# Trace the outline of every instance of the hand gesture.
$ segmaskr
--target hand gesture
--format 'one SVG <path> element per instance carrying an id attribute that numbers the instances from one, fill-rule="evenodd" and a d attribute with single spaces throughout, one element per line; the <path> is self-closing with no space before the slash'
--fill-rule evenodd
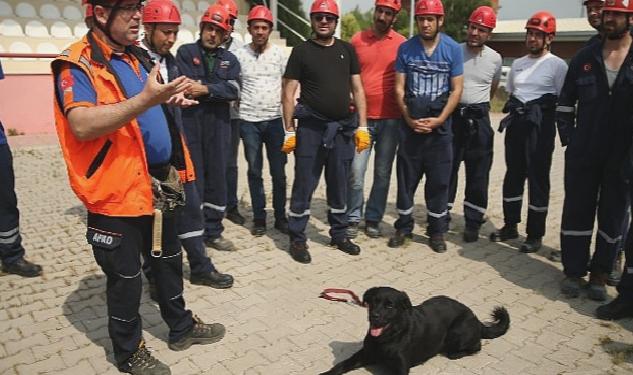
<path id="1" fill-rule="evenodd" d="M 191 85 L 187 77 L 182 76 L 168 83 L 161 84 L 158 80 L 158 78 L 160 67 L 159 63 L 153 67 L 148 76 L 145 86 L 139 95 L 144 95 L 149 107 L 165 103 L 170 100 L 172 96 L 186 91 Z"/>
<path id="2" fill-rule="evenodd" d="M 202 84 L 200 81 L 192 81 L 192 82 L 191 86 L 187 89 L 185 93 L 187 98 L 197 98 L 197 97 L 209 95 L 209 92 L 207 86 Z"/>

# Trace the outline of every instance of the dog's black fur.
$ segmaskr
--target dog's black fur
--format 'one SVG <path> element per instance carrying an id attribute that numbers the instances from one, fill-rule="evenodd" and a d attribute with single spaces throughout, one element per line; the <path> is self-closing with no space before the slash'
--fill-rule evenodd
<path id="1" fill-rule="evenodd" d="M 364 341 L 363 348 L 351 357 L 339 363 L 322 375 L 342 374 L 363 366 L 375 364 L 385 366 L 395 374 L 408 374 L 411 367 L 422 363 L 438 354 L 442 354 L 451 359 L 456 359 L 477 353 L 481 350 L 481 338 L 489 339 L 496 338 L 506 333 L 510 324 L 510 316 L 504 307 L 496 307 L 492 314 L 495 324 L 483 324 L 467 306 L 446 296 L 434 297 L 417 306 L 413 307 L 407 294 L 389 287 L 375 287 L 366 291 L 363 297 L 363 301 L 367 308 L 370 327 Z"/>

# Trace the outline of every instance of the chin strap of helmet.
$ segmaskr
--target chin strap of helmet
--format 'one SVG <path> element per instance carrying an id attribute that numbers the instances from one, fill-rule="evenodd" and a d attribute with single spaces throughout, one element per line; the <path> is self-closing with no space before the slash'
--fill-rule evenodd
<path id="1" fill-rule="evenodd" d="M 113 38 L 110 30 L 113 22 L 120 8 L 120 6 L 123 0 L 115 0 L 113 5 L 110 7 L 111 11 L 107 21 L 105 25 L 103 25 L 97 20 L 95 15 L 94 22 L 94 26 L 100 29 L 113 44 L 122 48 L 125 48 L 125 46 L 119 43 Z M 103 6 L 102 1 L 98 0 L 92 0 L 93 9 L 98 5 Z"/>

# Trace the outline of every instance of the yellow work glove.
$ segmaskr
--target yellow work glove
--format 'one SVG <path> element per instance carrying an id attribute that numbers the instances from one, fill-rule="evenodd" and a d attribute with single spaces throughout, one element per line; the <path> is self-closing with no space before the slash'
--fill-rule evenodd
<path id="1" fill-rule="evenodd" d="M 284 141 L 281 150 L 283 152 L 287 154 L 288 154 L 294 151 L 296 146 L 296 136 L 294 131 L 287 131 L 285 132 Z"/>
<path id="2" fill-rule="evenodd" d="M 355 139 L 356 151 L 359 153 L 367 149 L 371 146 L 371 137 L 367 129 L 367 127 L 360 127 L 356 130 L 355 135 Z"/>

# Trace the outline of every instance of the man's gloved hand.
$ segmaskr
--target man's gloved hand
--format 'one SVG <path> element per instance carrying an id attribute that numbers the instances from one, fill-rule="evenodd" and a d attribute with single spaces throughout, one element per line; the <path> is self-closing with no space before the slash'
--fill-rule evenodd
<path id="1" fill-rule="evenodd" d="M 355 139 L 356 151 L 359 153 L 369 148 L 371 144 L 371 136 L 368 131 L 367 127 L 359 127 L 355 133 Z"/>
<path id="2" fill-rule="evenodd" d="M 288 154 L 294 151 L 296 146 L 296 138 L 295 131 L 285 131 L 284 142 L 282 146 L 281 151 L 287 154 Z"/>

